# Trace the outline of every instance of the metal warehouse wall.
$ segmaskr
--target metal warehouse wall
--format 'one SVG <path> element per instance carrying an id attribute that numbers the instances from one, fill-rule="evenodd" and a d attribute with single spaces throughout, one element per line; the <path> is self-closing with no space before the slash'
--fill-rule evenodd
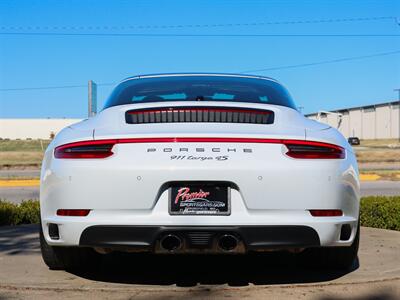
<path id="1" fill-rule="evenodd" d="M 399 102 L 391 102 L 368 106 L 358 107 L 332 111 L 333 113 L 337 113 L 343 115 L 341 116 L 334 114 L 326 114 L 322 113 L 319 121 L 328 124 L 333 127 L 338 129 L 345 137 L 355 136 L 364 139 L 390 139 L 399 138 L 399 129 L 400 125 L 399 120 Z M 310 119 L 317 120 L 318 113 L 307 115 Z"/>
<path id="2" fill-rule="evenodd" d="M 34 139 L 49 139 L 51 134 L 52 133 L 56 134 L 62 129 L 74 123 L 81 121 L 81 119 L 0 119 L 0 138 L 7 139 L 25 139 L 29 138 Z"/>

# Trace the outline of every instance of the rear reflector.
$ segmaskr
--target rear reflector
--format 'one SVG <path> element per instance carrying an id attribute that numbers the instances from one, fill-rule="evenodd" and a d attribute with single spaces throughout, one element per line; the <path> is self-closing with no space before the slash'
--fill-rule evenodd
<path id="1" fill-rule="evenodd" d="M 132 138 L 120 139 L 100 140 L 84 141 L 66 144 L 56 147 L 54 152 L 55 158 L 68 159 L 87 159 L 106 158 L 113 155 L 112 149 L 115 144 L 136 143 L 259 143 L 282 144 L 286 146 L 288 150 L 286 153 L 287 156 L 298 159 L 341 159 L 345 158 L 345 149 L 339 146 L 327 143 L 311 141 L 276 139 L 254 138 L 240 138 L 208 137 L 155 137 L 153 138 Z"/>
<path id="2" fill-rule="evenodd" d="M 312 216 L 317 217 L 331 217 L 342 216 L 343 214 L 342 210 L 334 209 L 330 210 L 309 210 Z"/>
<path id="3" fill-rule="evenodd" d="M 90 210 L 88 209 L 58 209 L 57 211 L 57 215 L 60 216 L 74 216 L 81 217 L 86 216 L 89 214 Z"/>

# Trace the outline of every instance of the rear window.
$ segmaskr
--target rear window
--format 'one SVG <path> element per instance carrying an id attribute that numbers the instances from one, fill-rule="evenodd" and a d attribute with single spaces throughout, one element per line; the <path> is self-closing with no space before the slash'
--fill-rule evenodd
<path id="1" fill-rule="evenodd" d="M 112 93 L 106 103 L 105 108 L 119 105 L 141 103 L 175 101 L 214 101 L 243 102 L 280 105 L 296 109 L 292 99 L 286 89 L 278 83 L 268 80 L 253 78 L 240 77 L 218 76 L 168 76 L 164 77 L 158 77 L 144 78 L 128 80 L 118 85 Z"/>

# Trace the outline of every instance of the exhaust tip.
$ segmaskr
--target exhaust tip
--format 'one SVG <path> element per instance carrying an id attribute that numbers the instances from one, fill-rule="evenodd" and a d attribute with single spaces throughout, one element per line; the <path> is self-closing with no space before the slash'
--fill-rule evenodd
<path id="1" fill-rule="evenodd" d="M 164 236 L 161 240 L 160 244 L 163 249 L 168 251 L 171 252 L 172 252 L 181 248 L 182 243 L 181 239 L 178 236 L 171 234 Z"/>
<path id="2" fill-rule="evenodd" d="M 235 236 L 228 234 L 221 236 L 218 242 L 218 247 L 224 251 L 233 251 L 238 245 L 238 240 Z"/>

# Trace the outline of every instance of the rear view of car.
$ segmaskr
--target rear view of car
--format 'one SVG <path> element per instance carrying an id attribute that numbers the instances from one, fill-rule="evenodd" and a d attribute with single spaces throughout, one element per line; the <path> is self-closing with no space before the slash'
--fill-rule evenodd
<path id="1" fill-rule="evenodd" d="M 128 78 L 117 86 L 106 103 L 104 110 L 94 117 L 66 128 L 57 135 L 46 151 L 41 173 L 41 246 L 44 260 L 49 267 L 55 269 L 81 267 L 112 251 L 138 251 L 169 254 L 243 254 L 258 251 L 288 250 L 303 253 L 319 264 L 329 267 L 349 268 L 357 256 L 359 237 L 359 193 L 358 170 L 353 150 L 341 134 L 327 125 L 308 120 L 298 112 L 288 92 L 275 80 L 263 77 L 226 74 L 160 74 Z"/>

